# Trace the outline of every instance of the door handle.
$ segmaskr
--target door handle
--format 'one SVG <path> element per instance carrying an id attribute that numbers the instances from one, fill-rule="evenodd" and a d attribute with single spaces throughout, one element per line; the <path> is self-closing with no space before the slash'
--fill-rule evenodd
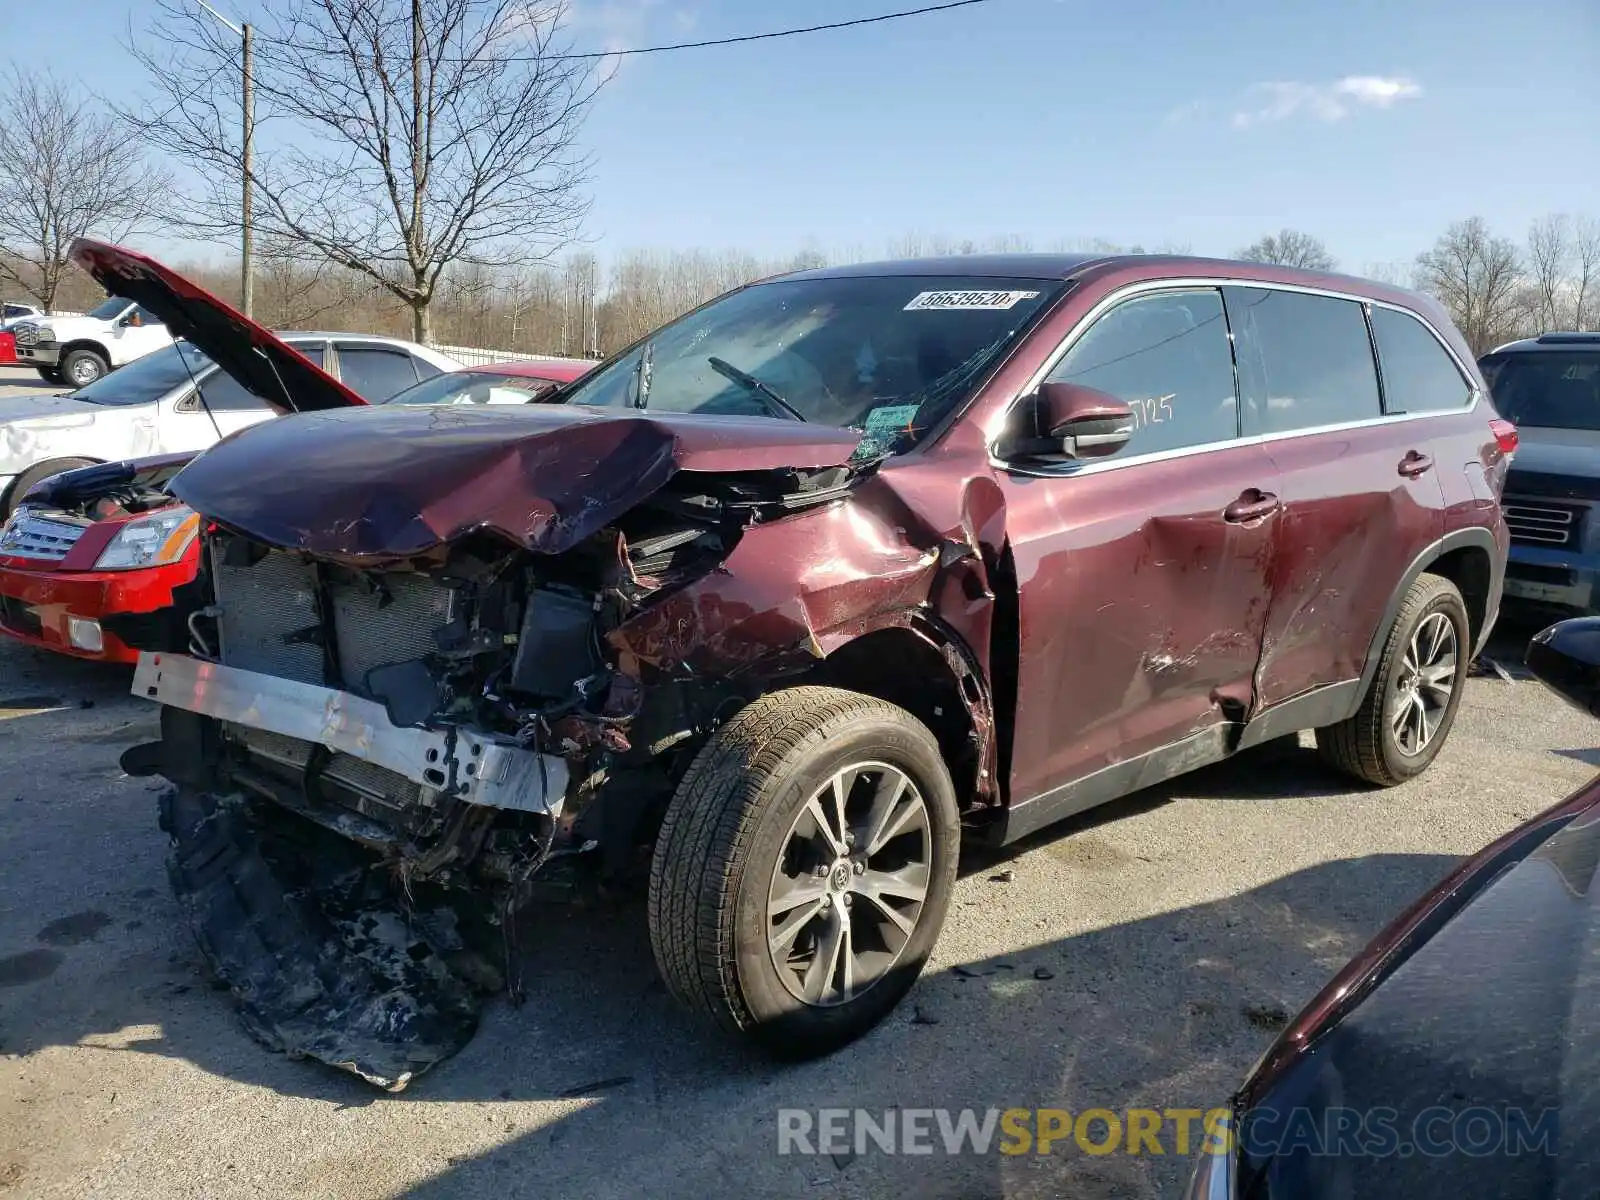
<path id="1" fill-rule="evenodd" d="M 1433 459 L 1429 456 L 1414 450 L 1409 452 L 1401 461 L 1398 467 L 1399 474 L 1407 478 L 1417 478 L 1433 467 Z"/>
<path id="2" fill-rule="evenodd" d="M 1230 523 L 1245 523 L 1261 519 L 1272 514 L 1281 506 L 1277 495 L 1252 488 L 1245 491 L 1223 511 L 1224 520 Z"/>

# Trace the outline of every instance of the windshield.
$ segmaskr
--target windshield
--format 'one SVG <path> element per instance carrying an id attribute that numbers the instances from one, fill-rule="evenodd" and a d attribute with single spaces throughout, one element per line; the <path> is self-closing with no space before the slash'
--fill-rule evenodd
<path id="1" fill-rule="evenodd" d="M 107 298 L 94 308 L 87 315 L 91 317 L 103 320 L 110 320 L 118 316 L 131 303 L 127 299 L 113 296 Z"/>
<path id="2" fill-rule="evenodd" d="M 1539 351 L 1487 355 L 1480 363 L 1498 412 L 1517 426 L 1581 430 L 1600 430 L 1600 351 L 1551 352 Z"/>
<path id="3" fill-rule="evenodd" d="M 191 372 L 197 376 L 211 365 L 210 360 L 190 343 L 181 341 L 139 358 L 71 394 L 75 400 L 110 406 L 124 406 L 152 403 L 189 380 Z"/>
<path id="4" fill-rule="evenodd" d="M 399 392 L 384 402 L 397 405 L 496 404 L 525 404 L 556 386 L 553 381 L 520 375 L 510 375 L 489 371 L 455 371 L 434 376 Z"/>
<path id="5" fill-rule="evenodd" d="M 762 415 L 859 429 L 884 450 L 900 449 L 966 398 L 1030 323 L 1063 289 L 1060 280 L 901 276 L 783 280 L 746 287 L 668 325 L 594 375 L 570 387 L 564 399 L 571 404 L 615 407 L 636 406 L 642 382 L 648 410 L 695 414 Z"/>

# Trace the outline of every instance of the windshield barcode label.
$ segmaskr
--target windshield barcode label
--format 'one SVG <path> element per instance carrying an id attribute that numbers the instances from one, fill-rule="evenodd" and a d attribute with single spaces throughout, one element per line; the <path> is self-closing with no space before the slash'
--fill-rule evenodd
<path id="1" fill-rule="evenodd" d="M 1040 293 L 1035 290 L 1005 290 L 1001 291 L 930 291 L 920 293 L 906 304 L 903 311 L 945 309 L 1007 310 L 1023 300 L 1038 298 Z"/>

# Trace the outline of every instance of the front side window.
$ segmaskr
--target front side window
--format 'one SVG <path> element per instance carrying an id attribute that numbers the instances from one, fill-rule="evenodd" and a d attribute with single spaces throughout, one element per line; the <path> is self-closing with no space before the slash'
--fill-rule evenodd
<path id="1" fill-rule="evenodd" d="M 411 357 L 404 352 L 374 347 L 362 347 L 341 344 L 338 348 L 339 372 L 342 381 L 366 401 L 380 402 L 415 384 L 419 380 Z"/>
<path id="2" fill-rule="evenodd" d="M 142 306 L 136 306 L 129 315 L 138 319 L 138 324 L 143 327 L 163 325 L 164 323 L 160 317 Z"/>
<path id="3" fill-rule="evenodd" d="M 1600 430 L 1600 351 L 1557 352 L 1536 351 L 1489 354 L 1479 364 L 1489 384 L 1495 408 L 1504 417 L 1517 426 L 1590 431 Z"/>
<path id="4" fill-rule="evenodd" d="M 532 377 L 483 371 L 457 371 L 438 374 L 398 393 L 385 402 L 392 405 L 525 404 L 556 386 L 552 381 Z"/>
<path id="5" fill-rule="evenodd" d="M 862 430 L 869 446 L 889 452 L 909 446 L 927 429 L 965 401 L 1063 288 L 1061 281 L 1016 278 L 880 276 L 782 280 L 745 287 L 671 323 L 567 391 L 565 403 L 707 415 L 742 415 L 806 421 Z"/>
<path id="6" fill-rule="evenodd" d="M 1249 433 L 1289 432 L 1377 417 L 1381 411 L 1376 367 L 1362 305 L 1356 301 L 1276 289 L 1233 287 L 1224 289 L 1238 357 L 1241 385 L 1246 395 Z"/>
<path id="7" fill-rule="evenodd" d="M 1370 313 L 1383 373 L 1385 411 L 1391 413 L 1411 413 L 1459 409 L 1469 401 L 1473 390 L 1450 355 L 1431 332 L 1419 321 L 1408 314 L 1387 308 L 1374 307 Z"/>
<path id="8" fill-rule="evenodd" d="M 181 341 L 136 359 L 127 365 L 72 393 L 73 400 L 105 405 L 120 406 L 151 403 L 205 373 L 211 366 L 211 361 L 189 342 Z"/>
<path id="9" fill-rule="evenodd" d="M 1149 294 L 1126 301 L 1104 313 L 1071 347 L 1049 375 L 1047 381 L 1075 383 L 1108 393 L 1127 403 L 1134 413 L 1134 435 L 1119 458 L 1229 440 L 1237 436 L 1237 401 L 1233 363 L 1221 298 L 1215 288 Z"/>

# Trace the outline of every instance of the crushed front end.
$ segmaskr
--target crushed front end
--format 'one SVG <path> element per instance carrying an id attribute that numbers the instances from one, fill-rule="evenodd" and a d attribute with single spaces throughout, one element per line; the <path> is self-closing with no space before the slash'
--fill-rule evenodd
<path id="1" fill-rule="evenodd" d="M 249 1029 L 269 1046 L 333 1063 L 393 1090 L 470 1039 L 483 993 L 517 986 L 513 914 L 535 894 L 583 895 L 630 887 L 648 868 L 650 840 L 688 758 L 720 717 L 767 686 L 781 666 L 715 675 L 633 652 L 660 641 L 655 602 L 717 572 L 750 527 L 837 499 L 859 473 L 840 467 L 673 474 L 669 481 L 634 480 L 643 496 L 626 496 L 589 522 L 569 523 L 539 551 L 488 531 L 467 532 L 412 553 L 311 551 L 208 520 L 196 586 L 167 622 L 165 640 L 140 655 L 133 691 L 163 705 L 162 740 L 124 755 L 129 773 L 165 775 L 176 787 L 164 803 L 163 824 L 174 840 L 171 875 L 212 970 L 235 991 Z"/>

